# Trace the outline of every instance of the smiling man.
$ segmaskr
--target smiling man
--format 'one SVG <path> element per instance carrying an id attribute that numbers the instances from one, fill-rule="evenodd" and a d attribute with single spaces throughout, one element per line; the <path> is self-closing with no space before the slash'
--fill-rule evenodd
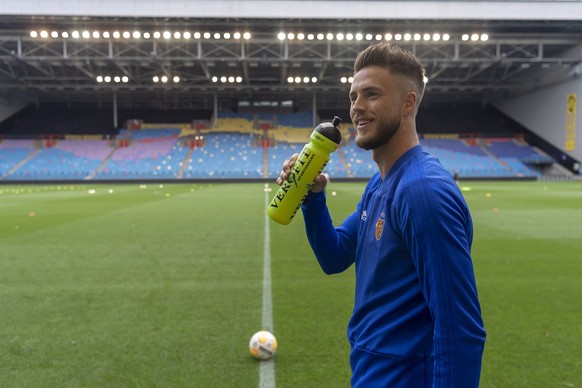
<path id="1" fill-rule="evenodd" d="M 320 265 L 326 274 L 340 273 L 355 264 L 356 284 L 354 307 L 347 332 L 351 348 L 352 387 L 422 387 L 465 388 L 478 387 L 485 337 L 471 256 L 473 229 L 469 210 L 453 178 L 436 159 L 423 150 L 416 131 L 416 117 L 424 91 L 424 69 L 414 55 L 395 45 L 382 43 L 370 46 L 359 54 L 354 65 L 354 78 L 349 95 L 351 103 L 350 115 L 356 130 L 355 141 L 358 146 L 370 151 L 379 171 L 370 180 L 355 211 L 336 228 L 333 224 L 327 207 L 324 189 L 327 182 L 325 176 L 319 175 L 302 207 L 308 239 Z M 284 163 L 278 182 L 285 180 L 296 158 L 296 154 Z"/>

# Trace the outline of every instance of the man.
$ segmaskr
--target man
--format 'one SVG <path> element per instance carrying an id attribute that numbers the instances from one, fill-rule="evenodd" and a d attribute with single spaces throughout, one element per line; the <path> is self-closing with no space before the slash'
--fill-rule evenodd
<path id="1" fill-rule="evenodd" d="M 338 228 L 334 227 L 326 205 L 325 192 L 326 178 L 320 174 L 315 180 L 311 191 L 302 206 L 307 236 L 320 265 L 327 274 L 340 273 L 355 263 L 356 285 L 354 309 L 347 329 L 351 350 L 352 386 L 365 388 L 388 387 L 428 387 L 465 388 L 478 387 L 485 336 L 470 253 L 473 232 L 472 221 L 467 205 L 452 177 L 435 158 L 423 151 L 416 130 L 416 116 L 424 91 L 424 69 L 413 55 L 393 44 L 375 44 L 359 53 L 354 65 L 354 77 L 349 96 L 351 102 L 350 115 L 356 130 L 355 141 L 358 146 L 371 151 L 379 170 L 370 180 L 356 209 Z M 284 162 L 278 183 L 285 181 L 297 155 Z"/>

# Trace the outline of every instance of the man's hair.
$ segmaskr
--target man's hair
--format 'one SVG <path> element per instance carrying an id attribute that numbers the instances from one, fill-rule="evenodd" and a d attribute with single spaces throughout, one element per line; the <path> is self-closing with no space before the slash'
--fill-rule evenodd
<path id="1" fill-rule="evenodd" d="M 424 84 L 425 70 L 419 61 L 410 51 L 404 50 L 398 46 L 390 43 L 378 43 L 370 46 L 359 53 L 354 63 L 354 74 L 365 67 L 373 65 L 379 66 L 389 70 L 391 73 L 402 75 L 413 81 L 419 94 L 418 99 L 418 105 L 424 93 L 425 83 Z"/>

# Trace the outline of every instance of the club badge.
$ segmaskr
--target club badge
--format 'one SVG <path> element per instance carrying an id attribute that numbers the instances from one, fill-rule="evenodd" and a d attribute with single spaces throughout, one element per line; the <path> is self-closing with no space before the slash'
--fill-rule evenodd
<path id="1" fill-rule="evenodd" d="M 382 212 L 376 223 L 375 234 L 375 236 L 376 240 L 380 240 L 380 239 L 382 235 L 385 223 L 385 214 L 383 213 Z"/>

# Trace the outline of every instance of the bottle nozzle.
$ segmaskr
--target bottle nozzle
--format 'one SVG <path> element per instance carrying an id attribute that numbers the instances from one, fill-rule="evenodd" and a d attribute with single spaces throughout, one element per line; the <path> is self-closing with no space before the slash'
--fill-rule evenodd
<path id="1" fill-rule="evenodd" d="M 332 121 L 332 123 L 334 127 L 338 127 L 338 126 L 342 121 L 342 119 L 340 117 L 336 116 L 335 115 Z"/>

